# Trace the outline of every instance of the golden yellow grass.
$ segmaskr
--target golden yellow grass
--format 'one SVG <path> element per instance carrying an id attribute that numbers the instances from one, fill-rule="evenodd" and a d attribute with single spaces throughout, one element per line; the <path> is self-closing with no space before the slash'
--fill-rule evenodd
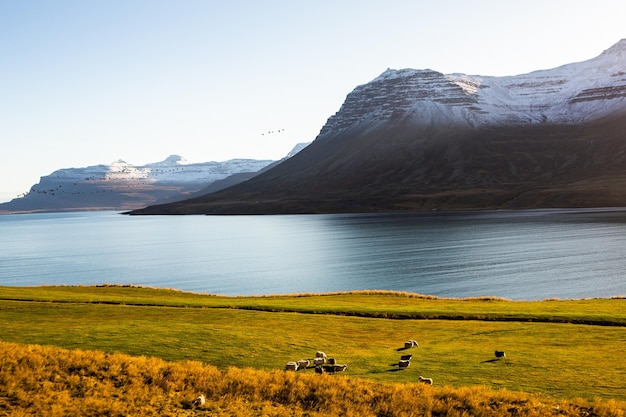
<path id="1" fill-rule="evenodd" d="M 604 401 L 558 400 L 542 395 L 491 389 L 479 386 L 458 388 L 431 386 L 414 383 L 385 383 L 336 375 L 320 375 L 281 371 L 267 371 L 249 368 L 233 368 L 221 369 L 195 361 L 168 362 L 160 359 L 82 350 L 68 350 L 54 347 L 0 342 L 0 415 L 23 416 L 190 416 L 194 415 L 225 416 L 390 416 L 574 416 L 623 417 L 626 403 L 613 400 Z M 204 395 L 208 401 L 199 407 L 192 401 L 200 394 Z"/>

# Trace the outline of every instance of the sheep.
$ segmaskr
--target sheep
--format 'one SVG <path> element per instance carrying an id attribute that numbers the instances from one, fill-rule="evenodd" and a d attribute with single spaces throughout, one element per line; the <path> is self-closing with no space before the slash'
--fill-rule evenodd
<path id="1" fill-rule="evenodd" d="M 336 358 L 328 358 L 328 363 L 332 365 L 335 365 L 336 363 Z"/>
<path id="2" fill-rule="evenodd" d="M 326 358 L 322 357 L 316 357 L 314 360 L 314 365 L 318 366 L 326 363 Z"/>
<path id="3" fill-rule="evenodd" d="M 322 374 L 324 371 L 323 367 L 320 365 L 319 365 L 315 367 L 315 373 L 318 374 Z"/>
<path id="4" fill-rule="evenodd" d="M 206 403 L 206 399 L 204 395 L 200 394 L 201 395 L 197 396 L 193 402 L 193 405 L 196 406 L 200 406 Z"/>
<path id="5" fill-rule="evenodd" d="M 413 355 L 411 354 L 407 354 L 409 355 L 402 355 L 400 359 L 403 360 L 411 360 Z"/>
<path id="6" fill-rule="evenodd" d="M 419 376 L 419 381 L 422 383 L 429 385 L 433 385 L 433 379 L 431 378 L 425 378 L 421 376 Z"/>
<path id="7" fill-rule="evenodd" d="M 341 364 L 343 365 L 333 365 L 332 370 L 332 372 L 342 372 L 346 370 L 347 369 L 347 365 L 345 364 Z"/>
<path id="8" fill-rule="evenodd" d="M 295 362 L 291 362 L 291 361 L 286 363 L 285 370 L 290 371 L 297 371 L 298 367 L 298 364 Z"/>
<path id="9" fill-rule="evenodd" d="M 322 358 L 327 359 L 327 355 L 323 352 L 321 351 L 317 351 L 316 354 L 316 358 Z"/>
<path id="10" fill-rule="evenodd" d="M 297 363 L 298 367 L 298 371 L 300 369 L 307 369 L 310 364 L 310 360 L 306 359 L 302 359 L 304 360 L 299 360 Z"/>
<path id="11" fill-rule="evenodd" d="M 504 351 L 500 351 L 496 350 L 495 353 L 495 357 L 498 358 L 505 358 L 506 356 Z"/>
<path id="12" fill-rule="evenodd" d="M 400 360 L 398 364 L 399 368 L 401 369 L 405 369 L 410 366 L 410 361 L 408 360 Z"/>
<path id="13" fill-rule="evenodd" d="M 414 347 L 419 347 L 418 342 L 415 340 L 408 340 L 410 341 L 406 341 L 404 344 L 405 349 L 408 349 Z"/>

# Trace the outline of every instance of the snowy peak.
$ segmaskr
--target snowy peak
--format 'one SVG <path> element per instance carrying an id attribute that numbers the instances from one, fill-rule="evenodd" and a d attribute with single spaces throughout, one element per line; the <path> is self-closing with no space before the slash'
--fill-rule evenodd
<path id="1" fill-rule="evenodd" d="M 370 83 L 356 87 L 347 97 L 339 112 L 330 118 L 322 130 L 321 134 L 338 131 L 360 123 L 374 124 L 388 120 L 399 122 L 404 119 L 412 119 L 428 123 L 435 121 L 451 123 L 462 121 L 466 118 L 458 108 L 471 108 L 477 103 L 477 98 L 465 84 L 451 80 L 442 73 L 430 70 L 403 69 L 399 70 L 388 69 Z"/>
<path id="2" fill-rule="evenodd" d="M 148 168 L 136 167 L 120 159 L 108 165 L 100 165 L 96 167 L 89 167 L 85 169 L 92 172 L 91 178 L 94 179 L 101 178 L 107 180 L 138 180 L 147 178 L 149 172 Z M 97 167 L 103 167 L 103 172 L 98 172 Z M 89 168 L 97 168 L 93 170 Z"/>
<path id="3" fill-rule="evenodd" d="M 546 123 L 564 123 L 568 124 L 599 119 L 626 110 L 626 38 L 622 40 L 596 57 L 583 62 L 567 64 L 553 69 L 536 71 L 523 75 L 499 77 L 459 74 L 444 74 L 431 70 L 402 69 L 398 70 L 388 69 L 369 83 L 356 87 L 347 97 L 339 111 L 329 119 L 319 135 L 334 134 L 349 128 L 374 126 L 390 121 L 426 125 L 460 126 L 511 125 Z"/>
<path id="4" fill-rule="evenodd" d="M 170 166 L 187 165 L 188 161 L 184 158 L 178 155 L 171 155 L 168 157 L 163 161 L 146 165 L 147 166 Z"/>
<path id="5" fill-rule="evenodd" d="M 299 143 L 295 145 L 293 149 L 286 155 L 285 160 L 294 156 L 309 145 L 311 143 L 309 142 L 302 142 L 304 143 Z"/>
<path id="6" fill-rule="evenodd" d="M 219 162 L 208 162 L 191 164 L 179 155 L 172 155 L 163 161 L 142 166 L 135 166 L 120 159 L 112 163 L 81 168 L 61 169 L 46 177 L 42 177 L 42 182 L 46 179 L 72 181 L 79 181 L 88 180 L 95 181 L 99 180 L 132 181 L 142 180 L 147 182 L 200 183 L 209 183 L 233 174 L 243 172 L 255 172 L 274 162 L 270 160 L 258 160 L 242 159 Z"/>
<path id="7" fill-rule="evenodd" d="M 621 40 L 611 47 L 603 52 L 600 56 L 612 56 L 616 55 L 617 56 L 624 57 L 626 54 L 626 39 L 621 39 Z"/>

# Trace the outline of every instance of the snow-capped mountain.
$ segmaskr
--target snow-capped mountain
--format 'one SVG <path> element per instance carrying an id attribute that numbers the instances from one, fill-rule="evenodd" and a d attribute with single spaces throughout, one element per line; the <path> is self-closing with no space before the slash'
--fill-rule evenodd
<path id="1" fill-rule="evenodd" d="M 294 156 L 305 148 L 311 143 L 309 142 L 302 142 L 304 143 L 299 143 L 295 145 L 295 147 L 282 159 L 284 160 L 288 159 Z"/>
<path id="2" fill-rule="evenodd" d="M 400 118 L 411 123 L 446 124 L 461 126 L 477 126 L 507 124 L 552 123 L 577 123 L 600 118 L 626 109 L 626 39 L 623 39 L 597 57 L 586 61 L 516 76 L 497 77 L 457 74 L 443 74 L 435 71 L 409 69 L 395 70 L 389 69 L 367 84 L 356 87 L 347 97 L 340 110 L 330 118 L 322 130 L 321 135 L 334 133 L 359 123 L 378 123 Z"/>
<path id="3" fill-rule="evenodd" d="M 204 185 L 236 173 L 245 172 L 255 172 L 274 162 L 270 160 L 235 159 L 222 162 L 189 163 L 183 158 L 177 155 L 172 155 L 163 161 L 142 166 L 136 166 L 120 159 L 111 163 L 81 168 L 71 168 L 58 170 L 45 177 L 41 177 L 40 183 L 34 186 L 31 191 L 44 188 L 49 184 L 56 184 L 61 182 L 88 181 L 142 181 L 146 183 L 200 183 Z"/>
<path id="4" fill-rule="evenodd" d="M 60 169 L 46 176 L 41 177 L 39 183 L 33 185 L 28 193 L 21 197 L 0 205 L 0 212 L 92 210 L 125 210 L 142 207 L 161 201 L 173 201 L 186 198 L 213 183 L 234 177 L 226 182 L 232 185 L 250 178 L 263 169 L 277 161 L 270 160 L 236 159 L 220 162 L 188 163 L 182 156 L 172 155 L 162 161 L 137 167 L 120 159 L 111 163 L 85 167 Z M 299 144 L 288 154 L 292 156 L 307 144 Z"/>
<path id="5" fill-rule="evenodd" d="M 283 213 L 412 210 L 439 208 L 581 207 L 626 205 L 626 43 L 624 39 L 593 59 L 515 76 L 500 77 L 441 73 L 433 70 L 389 69 L 368 83 L 357 87 L 348 95 L 338 112 L 330 117 L 313 143 L 294 157 L 244 183 L 192 201 L 149 208 L 136 213 Z"/>

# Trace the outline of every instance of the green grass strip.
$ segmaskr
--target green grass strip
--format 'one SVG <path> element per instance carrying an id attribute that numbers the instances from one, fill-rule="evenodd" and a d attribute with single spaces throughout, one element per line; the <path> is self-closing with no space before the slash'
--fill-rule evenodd
<path id="1" fill-rule="evenodd" d="M 365 291 L 323 294 L 310 294 L 245 297 L 230 297 L 133 286 L 46 286 L 40 287 L 0 287 L 0 299 L 7 300 L 37 301 L 67 303 L 121 304 L 143 306 L 161 306 L 195 308 L 233 308 L 264 311 L 309 313 L 397 319 L 435 319 L 458 320 L 515 321 L 587 324 L 592 325 L 626 326 L 626 298 L 603 298 L 564 300 L 552 299 L 540 301 L 514 301 L 490 297 L 459 299 L 438 298 L 416 294 L 379 291 Z"/>

